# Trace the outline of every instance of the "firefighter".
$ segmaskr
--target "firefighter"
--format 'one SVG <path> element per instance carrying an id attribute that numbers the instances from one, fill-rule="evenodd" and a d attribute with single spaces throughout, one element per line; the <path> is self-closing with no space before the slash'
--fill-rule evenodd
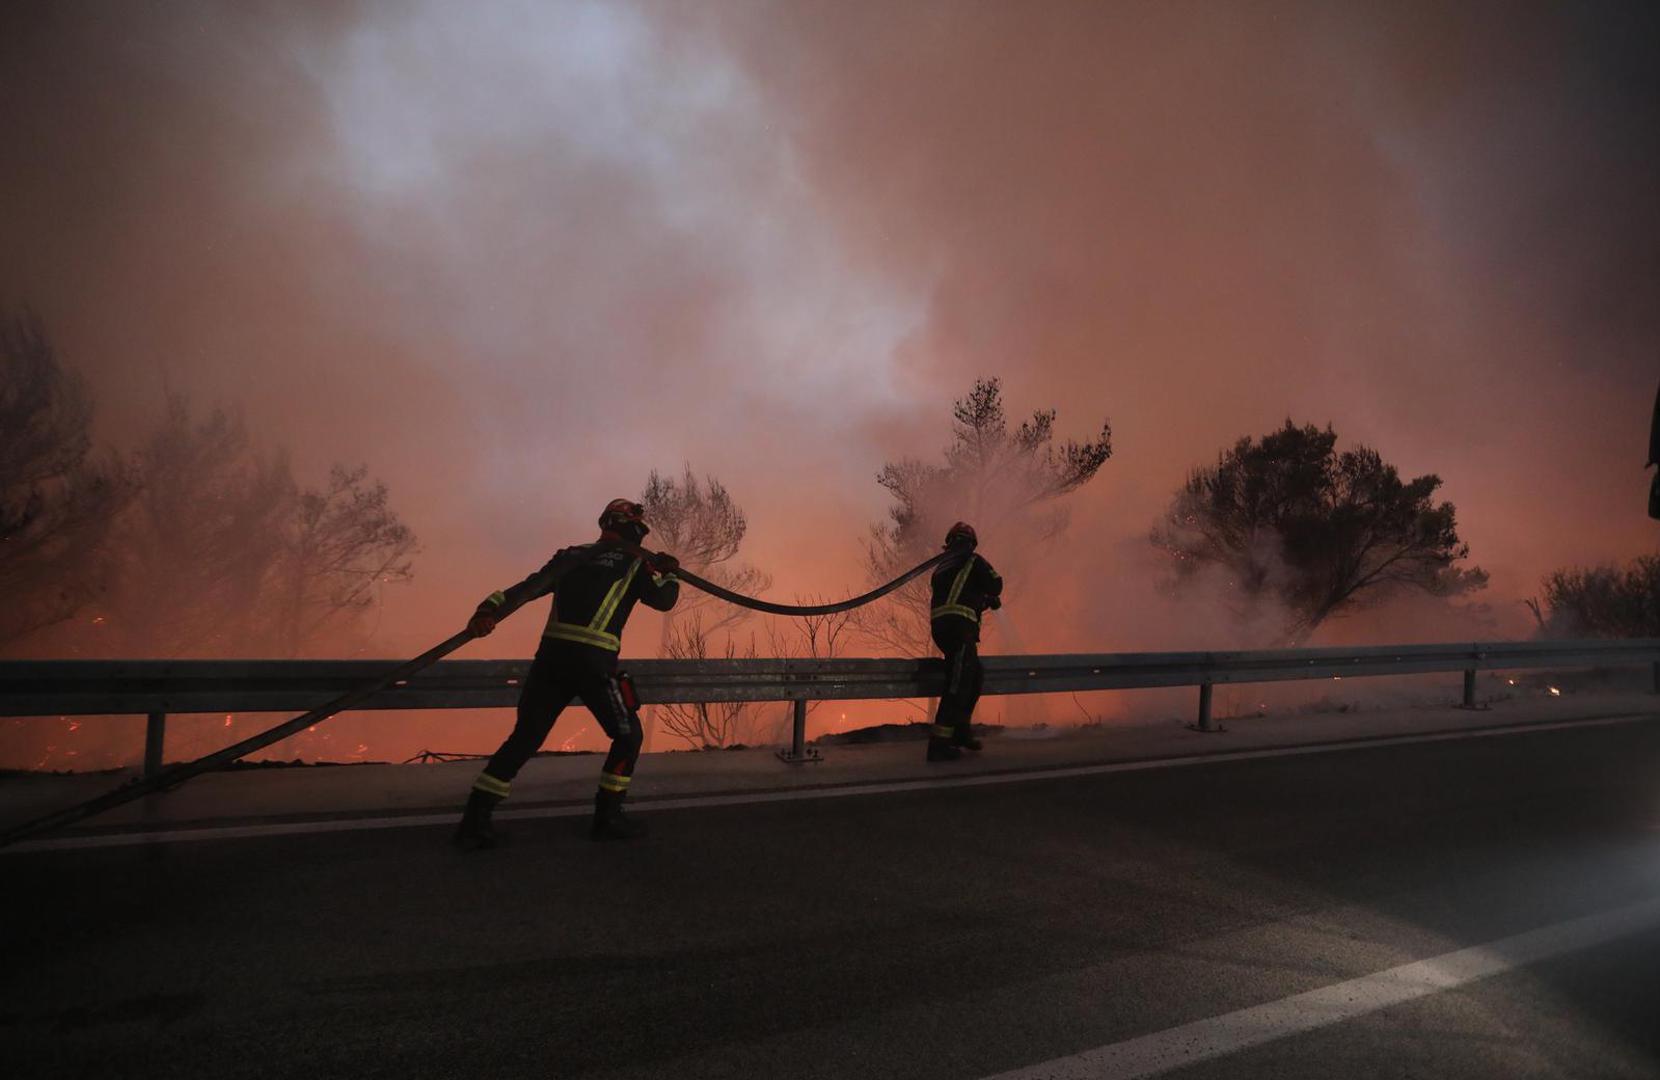
<path id="1" fill-rule="evenodd" d="M 959 521 L 947 532 L 944 547 L 951 554 L 935 568 L 932 577 L 931 629 L 934 642 L 941 649 L 947 664 L 946 685 L 939 704 L 927 750 L 928 762 L 958 760 L 964 750 L 979 751 L 983 744 L 973 736 L 971 718 L 982 689 L 983 669 L 977 652 L 982 611 L 1001 607 L 1002 580 L 986 559 L 976 553 L 977 535 L 971 525 Z"/>
<path id="2" fill-rule="evenodd" d="M 599 519 L 599 541 L 561 549 L 538 571 L 504 591 L 495 592 L 479 604 L 467 627 L 478 637 L 491 633 L 497 623 L 526 603 L 553 592 L 554 598 L 542 640 L 522 687 L 515 728 L 476 778 L 455 838 L 458 845 L 470 849 L 494 846 L 497 840 L 490 818 L 494 807 L 509 794 L 512 779 L 541 746 L 563 709 L 578 695 L 612 741 L 599 778 L 591 835 L 594 840 L 629 839 L 643 834 L 644 825 L 625 816 L 622 806 L 643 741 L 633 681 L 618 666 L 621 634 L 636 601 L 663 612 L 672 609 L 678 598 L 677 561 L 672 556 L 641 553 L 638 546 L 649 531 L 640 505 L 624 498 L 609 502 Z"/>

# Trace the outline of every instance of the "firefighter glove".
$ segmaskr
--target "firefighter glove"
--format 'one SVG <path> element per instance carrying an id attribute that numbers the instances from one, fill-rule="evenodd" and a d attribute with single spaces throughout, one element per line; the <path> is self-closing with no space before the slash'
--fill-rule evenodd
<path id="1" fill-rule="evenodd" d="M 469 621 L 467 628 L 475 637 L 482 637 L 492 633 L 498 621 L 495 615 L 487 611 L 481 610 L 476 612 Z"/>
<path id="2" fill-rule="evenodd" d="M 656 574 L 665 575 L 674 573 L 680 569 L 680 561 L 674 556 L 667 553 L 658 553 L 652 559 L 651 568 Z"/>

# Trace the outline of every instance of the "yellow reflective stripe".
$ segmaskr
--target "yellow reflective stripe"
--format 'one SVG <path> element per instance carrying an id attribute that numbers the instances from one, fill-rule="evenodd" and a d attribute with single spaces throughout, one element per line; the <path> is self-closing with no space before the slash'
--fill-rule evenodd
<path id="1" fill-rule="evenodd" d="M 499 590 L 494 592 L 487 598 L 487 602 L 499 606 L 505 603 L 505 593 Z"/>
<path id="2" fill-rule="evenodd" d="M 953 737 L 955 733 L 955 727 L 936 724 L 932 726 L 932 734 L 936 737 L 946 738 Z"/>
<path id="3" fill-rule="evenodd" d="M 957 606 L 970 575 L 974 566 L 975 556 L 970 555 L 954 580 L 945 603 L 944 607 Z"/>
<path id="4" fill-rule="evenodd" d="M 602 772 L 599 781 L 599 786 L 603 789 L 615 792 L 624 792 L 628 788 L 631 778 L 627 776 L 619 776 Z"/>
<path id="5" fill-rule="evenodd" d="M 662 586 L 679 582 L 677 575 L 673 573 L 664 575 L 654 575 L 654 581 L 658 586 Z"/>
<path id="6" fill-rule="evenodd" d="M 589 629 L 595 631 L 603 631 L 609 624 L 616 611 L 642 564 L 642 560 L 636 558 L 623 578 L 613 584 L 596 614 L 589 624 Z"/>
<path id="7" fill-rule="evenodd" d="M 620 638 L 616 635 L 570 624 L 556 622 L 550 624 L 544 633 L 544 637 L 581 643 L 595 646 L 612 651 L 620 651 Z"/>
<path id="8" fill-rule="evenodd" d="M 958 602 L 974 567 L 975 556 L 970 555 L 954 579 L 945 602 L 941 605 L 933 608 L 930 615 L 931 619 L 954 615 L 964 617 L 979 623 L 979 613 L 974 609 Z"/>
<path id="9" fill-rule="evenodd" d="M 511 786 L 510 782 L 501 780 L 491 776 L 487 773 L 481 772 L 474 781 L 473 788 L 477 790 L 503 798 L 508 796 Z"/>

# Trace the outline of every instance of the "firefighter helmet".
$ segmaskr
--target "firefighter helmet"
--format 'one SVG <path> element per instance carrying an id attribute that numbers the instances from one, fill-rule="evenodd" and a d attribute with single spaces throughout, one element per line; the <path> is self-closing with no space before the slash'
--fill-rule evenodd
<path id="1" fill-rule="evenodd" d="M 644 507 L 630 500 L 618 498 L 611 501 L 605 508 L 597 521 L 603 531 L 619 532 L 630 526 L 636 527 L 642 537 L 650 531 L 644 520 Z"/>
<path id="2" fill-rule="evenodd" d="M 967 523 L 959 521 L 950 528 L 946 534 L 944 546 L 948 548 L 959 545 L 965 545 L 972 547 L 977 546 L 977 535 L 973 527 Z"/>

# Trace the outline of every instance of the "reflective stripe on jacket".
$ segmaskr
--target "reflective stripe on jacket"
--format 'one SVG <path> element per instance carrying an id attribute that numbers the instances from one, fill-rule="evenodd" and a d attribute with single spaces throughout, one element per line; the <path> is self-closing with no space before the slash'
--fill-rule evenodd
<path id="1" fill-rule="evenodd" d="M 1002 579 L 984 558 L 972 552 L 954 555 L 937 566 L 931 576 L 932 600 L 931 619 L 958 618 L 966 619 L 977 625 L 984 610 L 992 598 L 1001 596 Z"/>
<path id="2" fill-rule="evenodd" d="M 574 642 L 614 652 L 620 650 L 622 632 L 636 601 L 661 611 L 671 610 L 678 598 L 678 579 L 673 575 L 660 575 L 646 569 L 643 561 L 631 553 L 604 542 L 563 548 L 542 568 L 514 586 L 491 595 L 478 608 L 503 618 L 530 600 L 552 593 L 554 597 L 543 638 Z"/>

